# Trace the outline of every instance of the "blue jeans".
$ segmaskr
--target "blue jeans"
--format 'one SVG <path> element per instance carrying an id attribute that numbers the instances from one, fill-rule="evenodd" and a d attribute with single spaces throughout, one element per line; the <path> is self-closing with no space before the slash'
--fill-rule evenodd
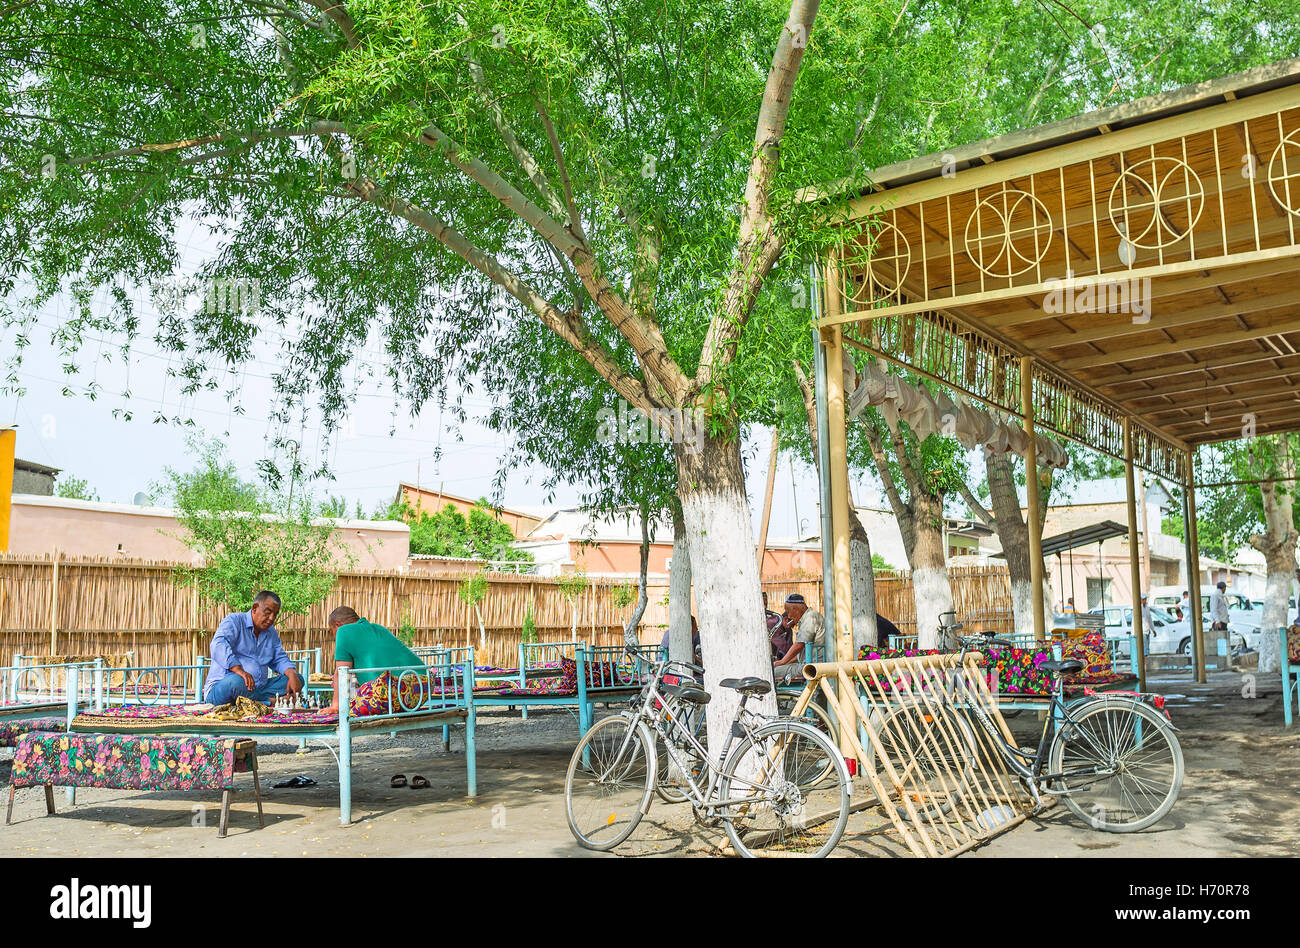
<path id="1" fill-rule="evenodd" d="M 286 694 L 289 680 L 287 674 L 281 674 L 274 678 L 270 678 L 264 686 L 250 691 L 239 674 L 231 672 L 211 686 L 205 695 L 205 701 L 217 705 L 232 703 L 238 697 L 246 697 L 264 704 L 270 704 L 277 697 Z"/>

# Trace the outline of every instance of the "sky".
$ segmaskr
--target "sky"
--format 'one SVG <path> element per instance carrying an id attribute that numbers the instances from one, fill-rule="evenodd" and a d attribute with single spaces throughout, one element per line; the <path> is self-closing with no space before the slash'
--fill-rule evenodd
<path id="1" fill-rule="evenodd" d="M 17 457 L 60 468 L 66 476 L 84 478 L 103 501 L 130 503 L 138 492 L 149 493 L 166 467 L 187 470 L 193 462 L 185 447 L 187 436 L 197 433 L 220 440 L 244 477 L 254 479 L 256 461 L 266 456 L 275 430 L 267 417 L 273 397 L 274 347 L 259 347 L 261 355 L 217 390 L 182 398 L 177 380 L 167 378 L 168 365 L 177 365 L 151 340 L 157 317 L 147 290 L 134 292 L 143 327 L 127 365 L 120 359 L 120 339 L 87 338 L 77 359 L 78 373 L 65 375 L 61 353 L 50 337 L 71 313 L 66 298 L 56 298 L 41 308 L 18 374 L 24 395 L 0 395 L 0 425 L 18 425 Z M 383 353 L 373 342 L 362 354 L 362 360 L 376 369 L 353 401 L 349 416 L 324 458 L 336 481 L 318 486 L 318 493 L 346 497 L 350 509 L 359 499 L 367 513 L 394 498 L 400 480 L 474 497 L 489 494 L 500 462 L 512 450 L 508 438 L 479 424 L 492 405 L 481 389 L 463 400 L 470 419 L 462 425 L 433 405 L 415 414 L 384 386 Z M 817 486 L 814 471 L 783 453 L 779 459 L 769 536 L 774 539 L 818 534 Z M 513 473 L 499 502 L 506 506 L 573 506 L 579 491 L 562 485 L 550 501 L 542 483 L 547 471 L 537 466 Z M 771 435 L 764 430 L 744 445 L 748 486 L 756 530 L 760 519 Z M 198 224 L 182 221 L 182 272 L 194 272 L 213 247 Z M 301 459 L 309 465 L 323 458 L 325 439 L 317 418 L 310 418 L 303 428 L 285 433 L 300 443 Z M 240 386 L 245 414 L 238 414 L 222 392 L 229 381 Z M 18 329 L 0 326 L 0 358 L 9 358 Z M 879 503 L 879 493 L 861 480 L 853 486 L 858 503 Z M 195 429 L 153 422 L 158 415 L 194 419 Z M 101 393 L 93 400 L 84 393 L 92 381 Z"/>

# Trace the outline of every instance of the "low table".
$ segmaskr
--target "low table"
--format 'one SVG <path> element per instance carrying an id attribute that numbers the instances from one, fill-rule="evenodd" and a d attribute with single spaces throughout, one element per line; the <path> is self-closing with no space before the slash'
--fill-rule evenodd
<path id="1" fill-rule="evenodd" d="M 16 747 L 5 824 L 10 823 L 17 788 L 40 786 L 45 790 L 47 815 L 55 814 L 53 786 L 140 790 L 222 790 L 219 837 L 226 837 L 235 772 L 251 771 L 260 827 L 265 825 L 261 799 L 255 740 L 245 739 L 171 736 L 144 736 L 36 731 L 23 734 Z"/>

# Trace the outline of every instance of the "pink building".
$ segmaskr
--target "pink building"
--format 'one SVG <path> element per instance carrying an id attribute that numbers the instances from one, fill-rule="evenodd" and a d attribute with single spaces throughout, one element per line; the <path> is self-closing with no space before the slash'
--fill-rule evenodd
<path id="1" fill-rule="evenodd" d="M 9 553 L 21 555 L 47 555 L 56 550 L 69 557 L 96 556 L 181 562 L 194 560 L 194 555 L 178 538 L 183 532 L 171 509 L 35 495 L 14 494 L 12 504 Z M 356 560 L 352 567 L 358 571 L 405 569 L 409 550 L 409 528 L 399 521 L 321 520 L 336 527 L 342 544 Z"/>

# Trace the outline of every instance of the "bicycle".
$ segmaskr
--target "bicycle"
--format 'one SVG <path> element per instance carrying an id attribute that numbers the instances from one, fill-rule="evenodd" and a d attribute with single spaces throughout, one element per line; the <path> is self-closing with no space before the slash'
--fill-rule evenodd
<path id="1" fill-rule="evenodd" d="M 765 853 L 821 857 L 832 851 L 842 835 L 848 818 L 851 787 L 846 765 L 836 746 L 809 724 L 787 718 L 761 716 L 746 709 L 748 699 L 768 693 L 773 685 L 761 678 L 725 679 L 719 684 L 740 693 L 741 703 L 715 762 L 681 713 L 687 705 L 699 714 L 712 698 L 691 676 L 704 672 L 698 665 L 660 658 L 646 685 L 627 710 L 598 721 L 576 746 L 566 774 L 565 801 L 568 826 L 580 846 L 608 852 L 627 840 L 649 808 L 659 766 L 658 741 L 681 776 L 680 791 L 705 821 L 720 820 L 737 854 L 750 857 Z M 663 681 L 681 671 L 677 685 Z"/>
<path id="2" fill-rule="evenodd" d="M 1040 665 L 1054 679 L 1043 729 L 1036 749 L 1020 748 L 1006 741 L 978 692 L 968 701 L 960 700 L 961 678 L 952 698 L 939 694 L 926 703 L 912 698 L 879 717 L 876 730 L 890 758 L 915 760 L 919 769 L 933 778 L 932 785 L 949 788 L 942 798 L 919 810 L 918 819 L 932 820 L 951 811 L 967 786 L 976 761 L 977 743 L 965 716 L 955 709 L 969 710 L 1009 769 L 1023 781 L 1034 803 L 1032 813 L 1042 812 L 1044 795 L 1060 797 L 1070 811 L 1097 830 L 1120 833 L 1135 832 L 1155 824 L 1173 810 L 1185 772 L 1181 747 L 1161 696 L 1135 693 L 1094 694 L 1067 704 L 1064 698 L 1064 679 L 1083 669 L 1082 661 L 1046 661 Z M 1013 647 L 989 633 L 960 637 L 959 669 L 971 648 Z"/>

